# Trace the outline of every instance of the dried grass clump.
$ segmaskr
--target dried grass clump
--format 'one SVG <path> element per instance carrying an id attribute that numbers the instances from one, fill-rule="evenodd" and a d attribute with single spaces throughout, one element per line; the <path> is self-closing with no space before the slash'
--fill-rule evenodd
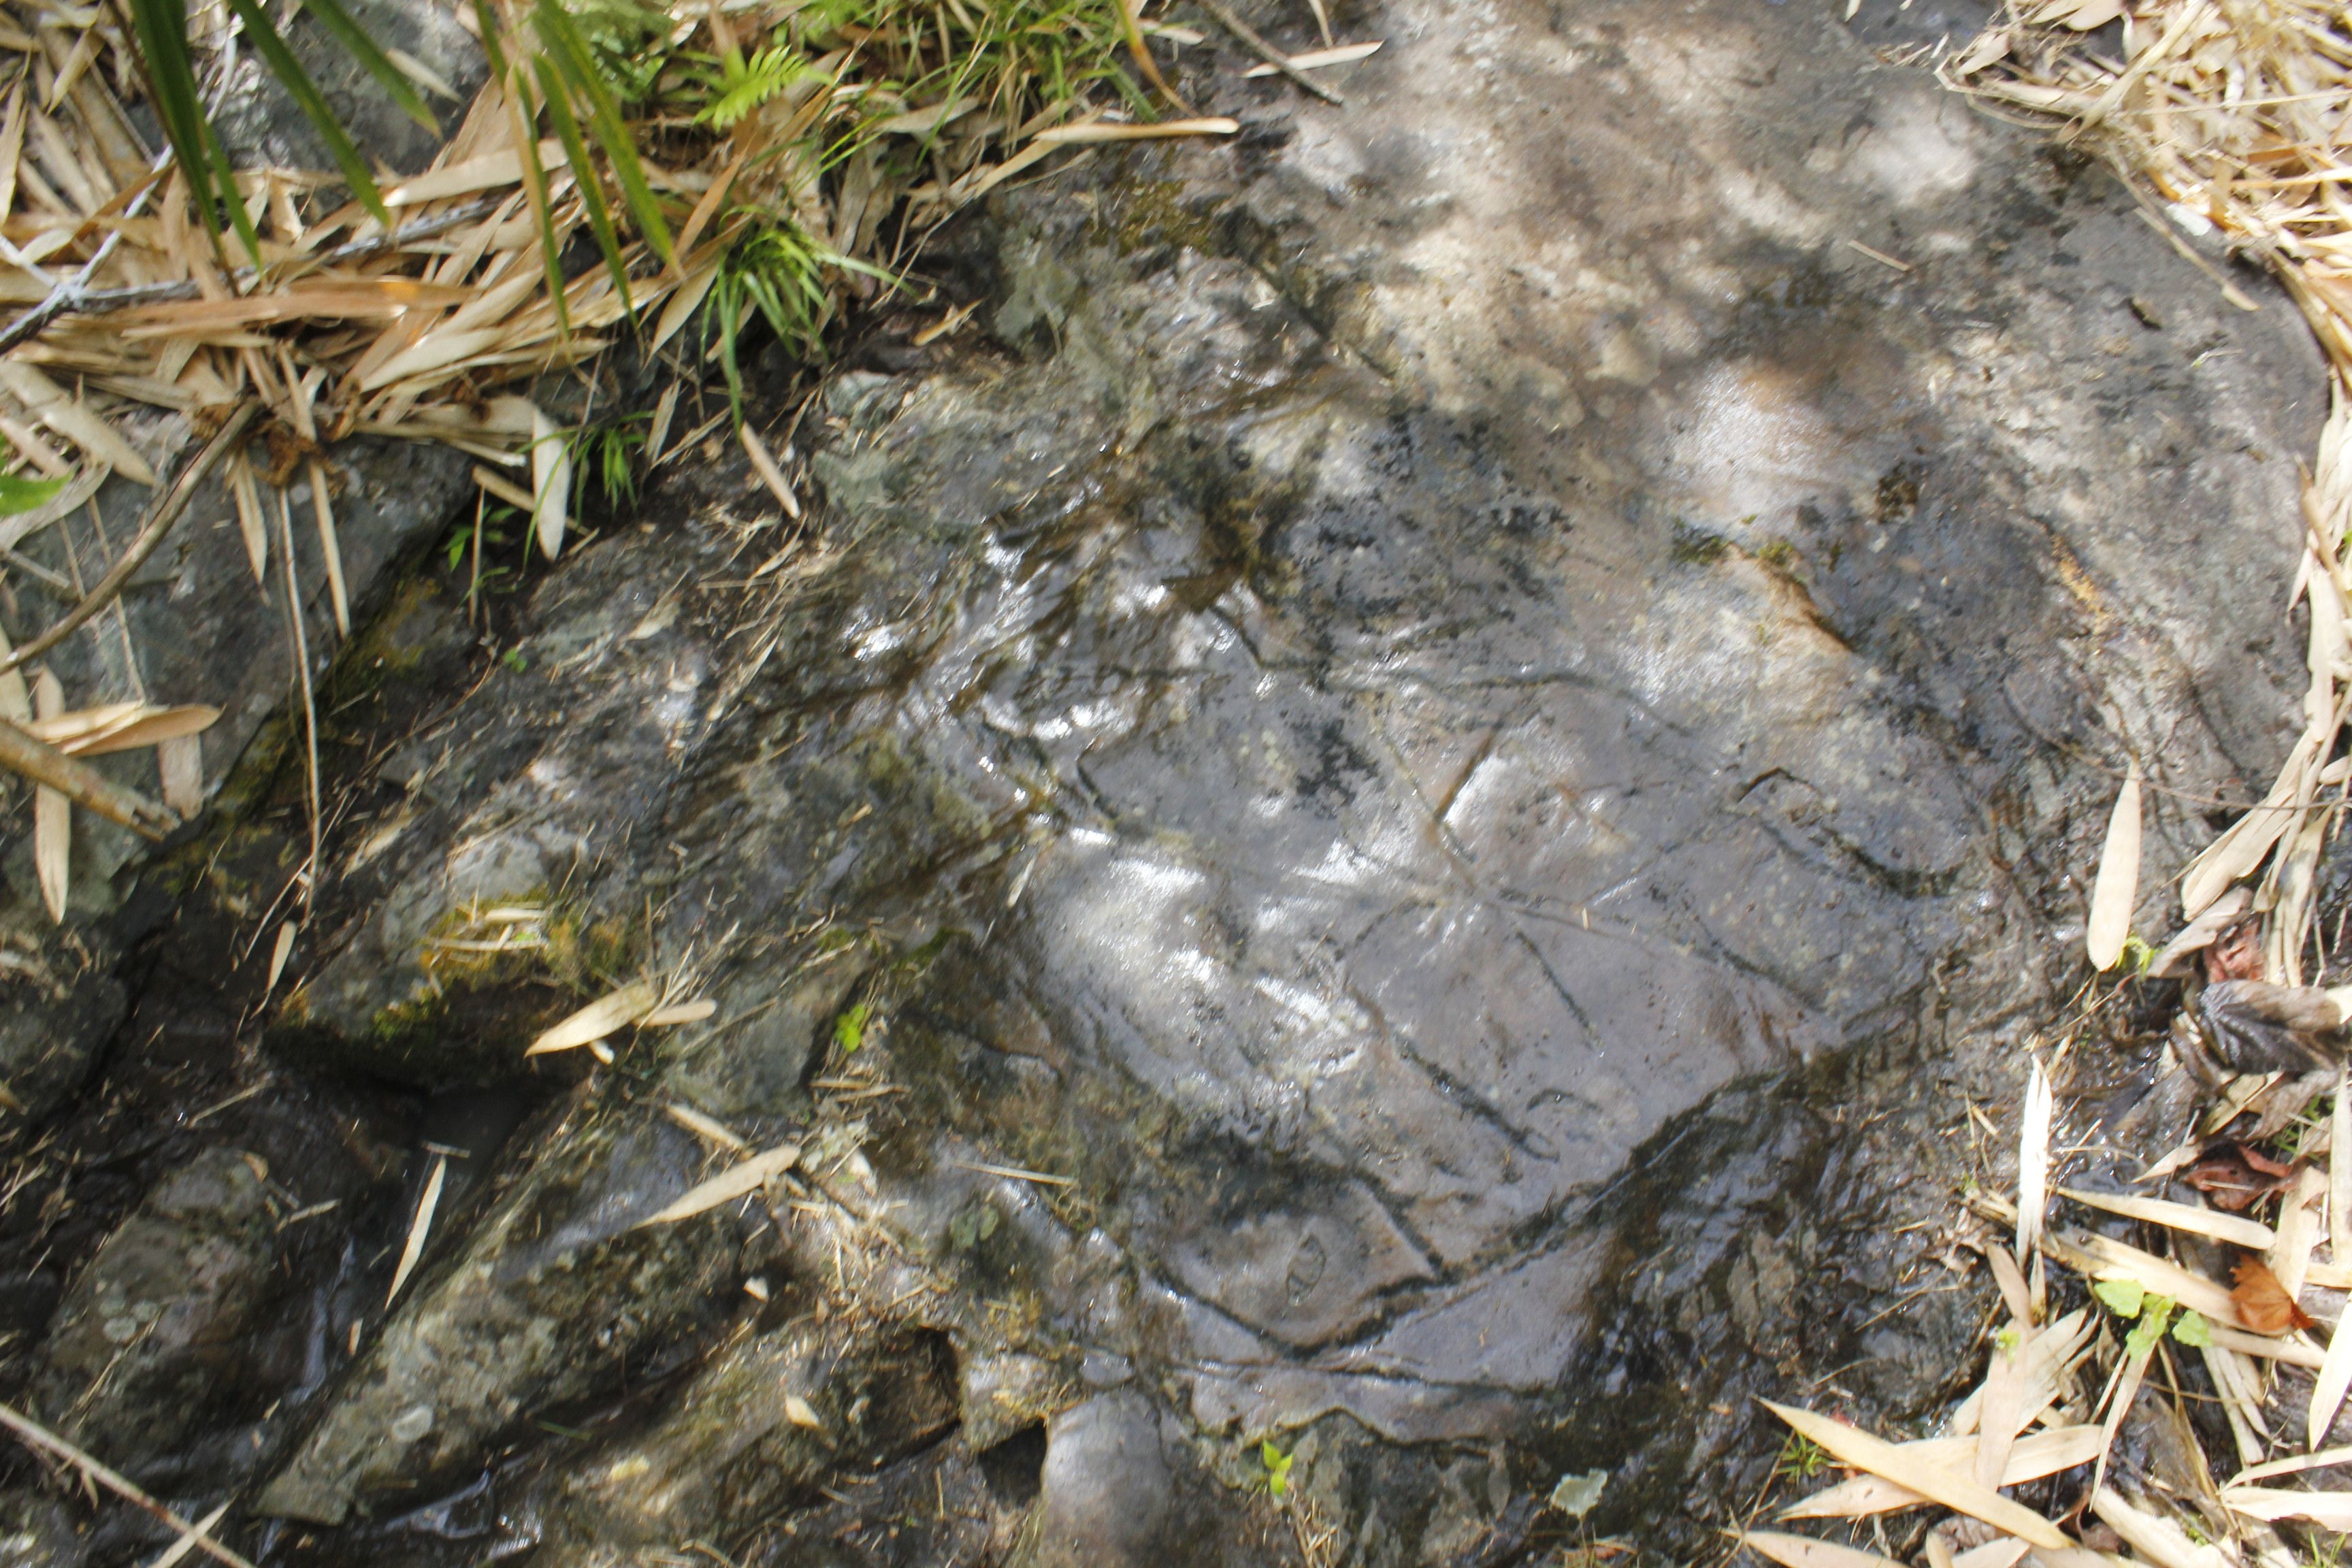
<path id="1" fill-rule="evenodd" d="M 562 550 L 582 468 L 625 494 L 637 469 L 708 432 L 725 414 L 671 441 L 678 387 L 721 369 L 740 422 L 739 336 L 757 316 L 793 349 L 814 355 L 845 298 L 896 287 L 927 235 L 959 208 L 1073 143 L 1237 132 L 1232 119 L 1196 119 L 1162 79 L 1146 39 L 1200 40 L 1114 0 L 466 0 L 457 15 L 482 41 L 488 75 L 427 170 L 399 183 L 365 165 L 256 0 L 0 1 L 0 559 L 37 573 L 15 547 L 86 504 L 110 475 L 156 487 L 140 420 L 178 416 L 204 446 L 151 505 L 139 544 L 161 542 L 194 482 L 218 466 L 236 508 L 243 552 L 267 598 L 273 554 L 291 572 L 292 486 L 308 486 L 339 634 L 351 632 L 327 448 L 355 434 L 436 442 L 470 454 L 485 497 L 520 509 L 545 555 Z M 166 806 L 117 788 L 41 738 L 28 704 L 0 679 L 0 765 L 40 784 L 43 892 L 62 919 L 70 800 L 153 836 L 188 808 L 191 741 L 163 752 Z M 242 51 L 258 54 L 321 132 L 340 172 L 233 167 L 209 121 Z M 673 380 L 644 429 L 566 429 L 530 399 L 530 382 L 597 355 L 626 333 L 663 359 Z M 457 96 L 430 68 L 361 36 L 336 0 L 308 6 L 399 105 L 429 122 L 419 93 Z M 0 679 L 100 614 L 134 561 L 125 557 L 68 616 L 13 655 L 0 639 Z M 742 442 L 788 515 L 799 516 L 790 446 L 779 458 L 746 426 Z M 151 146 L 124 106 L 145 96 L 171 145 Z M 1308 59 L 1297 70 L 1361 58 L 1361 47 Z"/>
<path id="2" fill-rule="evenodd" d="M 362 199 L 320 199 L 345 183 L 310 171 L 236 171 L 248 226 L 226 221 L 136 131 L 121 106 L 141 77 L 130 37 L 110 11 L 17 3 L 0 6 L 0 80 L 11 49 L 21 65 L 0 106 L 0 301 L 32 308 L 0 336 L 0 434 L 22 468 L 62 476 L 80 459 L 149 483 L 154 477 L 116 425 L 127 404 L 197 416 L 257 397 L 275 426 L 266 481 L 282 486 L 302 454 L 352 433 L 434 439 L 519 470 L 527 447 L 555 434 L 506 388 L 599 353 L 634 318 L 658 349 L 703 321 L 680 345 L 732 364 L 734 337 L 757 311 L 794 345 L 812 349 L 844 295 L 887 281 L 938 221 L 1066 142 L 1111 132 L 1108 112 L 1148 118 L 1153 103 L 1122 61 L 1157 80 L 1137 24 L 1116 0 L 1019 0 L 982 6 L 896 0 L 663 6 L 622 0 L 473 8 L 494 69 L 428 172 Z M 241 29 L 218 14 L 219 28 L 194 40 L 200 73 L 220 78 Z M 583 236 L 604 264 L 581 266 L 569 248 Z"/>
<path id="3" fill-rule="evenodd" d="M 1945 79 L 1986 104 L 2048 127 L 2101 156 L 2136 188 L 2159 201 L 2174 224 L 2198 237 L 2219 230 L 2233 246 L 2271 264 L 2303 308 L 2340 374 L 2352 367 L 2352 161 L 2346 157 L 2346 127 L 2352 115 L 2352 23 L 2342 5 L 2315 0 L 2152 0 L 2127 11 L 2119 0 L 2011 0 L 2008 13 L 1945 67 Z"/>
<path id="4" fill-rule="evenodd" d="M 1978 1216 L 2011 1230 L 2013 1246 L 1969 1234 L 2000 1292 L 2008 1325 L 1994 1336 L 1979 1387 L 1929 1441 L 1886 1443 L 1803 1410 L 1772 1407 L 1803 1439 L 1861 1473 L 1783 1510 L 1783 1519 L 1854 1521 L 1927 1501 L 1950 1512 L 1921 1542 L 1931 1568 L 2010 1568 L 2030 1551 L 2092 1561 L 2076 1542 L 2170 1568 L 2286 1568 L 2294 1560 L 2274 1522 L 2309 1532 L 2319 1562 L 2318 1532 L 2352 1529 L 2352 1488 L 2307 1487 L 2299 1478 L 2352 1464 L 2352 1451 L 2327 1444 L 2352 1381 L 2352 1074 L 2337 1064 L 2314 1073 L 2208 1073 L 2210 1100 L 2179 1146 L 2137 1173 L 2129 1191 L 2094 1191 L 2052 1180 L 2085 1151 L 2113 1153 L 2095 1113 L 2063 1104 L 2063 1074 L 2091 1017 L 2123 993 L 2099 981 L 2053 1054 L 2027 1060 L 2012 1204 L 1990 1184 L 1967 1199 Z M 2182 931 L 2159 952 L 2128 936 L 2142 854 L 2139 766 L 2127 773 L 2109 827 L 2085 942 L 2095 968 L 2167 973 L 2191 962 L 2218 987 L 2175 1022 L 2169 1040 L 2183 1060 L 2198 1057 L 2213 1008 L 2232 1007 L 2225 980 L 2342 1054 L 2352 988 L 2305 988 L 2321 858 L 2352 796 L 2352 762 L 2336 757 L 2352 700 L 2352 209 L 2344 128 L 2352 119 L 2352 22 L 2341 6 L 2300 0 L 2153 0 L 2126 14 L 2120 0 L 2012 0 L 2005 17 L 1943 68 L 1948 82 L 2094 150 L 2164 213 L 2147 216 L 2239 304 L 2255 307 L 2178 236 L 2213 234 L 2272 267 L 2302 307 L 2335 367 L 2336 397 L 2295 524 L 2306 540 L 2294 592 L 2310 602 L 2305 724 L 2272 790 L 2180 871 Z M 1854 1568 L 1884 1560 L 1813 1537 L 1749 1531 L 1745 1543 L 1788 1568 Z M 2137 1223 L 2150 1249 L 2046 1221 L 2053 1200 Z M 2118 1443 L 2126 1419 L 2144 1400 L 2168 1405 L 2178 1452 Z M 2179 1367 L 2193 1350 L 2203 1363 L 2225 1431 L 2199 1438 Z M 1998 1489 L 2086 1463 L 2088 1484 L 2061 1483 L 2039 1515 Z M 2071 1275 L 2091 1305 L 2060 1316 L 2054 1286 Z M 2053 1121 L 2090 1128 L 2076 1149 L 2057 1147 Z M 2030 1443 L 2065 1450 L 2021 1464 Z M 2084 1313 L 2110 1320 L 2095 1340 Z"/>

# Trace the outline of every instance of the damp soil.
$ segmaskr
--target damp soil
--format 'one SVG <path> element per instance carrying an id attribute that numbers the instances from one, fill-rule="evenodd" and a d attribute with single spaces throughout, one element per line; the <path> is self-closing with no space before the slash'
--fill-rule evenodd
<path id="1" fill-rule="evenodd" d="M 2294 466 L 2326 411 L 2320 363 L 2284 300 L 2238 312 L 2109 185 L 1943 93 L 1902 51 L 1967 18 L 1832 5 L 1387 3 L 1339 18 L 1387 45 L 1328 110 L 1197 58 L 1187 90 L 1244 125 L 1231 143 L 1093 156 L 961 220 L 925 261 L 928 297 L 877 301 L 824 373 L 763 361 L 748 413 L 812 482 L 795 525 L 721 437 L 677 452 L 550 565 L 497 543 L 487 593 L 434 521 L 385 526 L 364 626 L 318 671 L 321 868 L 279 975 L 270 963 L 312 835 L 299 707 L 256 717 L 205 819 L 154 859 L 122 858 L 74 928 L 106 1008 L 59 984 L 14 999 L 58 1087 L 16 1130 L 0 1228 L 0 1389 L 193 1513 L 234 1499 L 236 1539 L 267 1563 L 1508 1563 L 1548 1556 L 1577 1531 L 1542 1501 L 1564 1470 L 1609 1472 L 1591 1529 L 1687 1562 L 1772 1489 L 1780 1443 L 1751 1401 L 1796 1392 L 1896 1430 L 1939 1416 L 1994 1295 L 1942 1245 L 1962 1184 L 2001 1173 L 1969 1112 L 2014 1097 L 2026 1038 L 2062 1016 L 2078 973 L 2083 875 L 2127 755 L 2158 779 L 2150 855 L 2179 858 L 2210 829 L 2187 800 L 2242 795 L 2293 726 L 2296 652 L 2274 609 L 2296 552 Z M 22 1461 L 0 1500 L 19 1561 L 97 1565 L 152 1556 L 152 1526 L 53 1491 Z M 649 973 L 716 1006 L 698 1023 L 615 1037 L 614 1059 L 523 1057 L 533 1033 L 604 989 Z M 677 1109 L 803 1158 L 763 1198 L 641 1224 L 729 1159 Z M 391 1294 L 418 1195 L 446 1161 L 429 1247 Z M 2118 1091 L 2145 1081 L 2153 1023 L 2103 1045 Z M 649 402 L 646 367 L 612 366 L 600 398 Z M 915 344 L 950 305 L 976 307 L 968 331 Z"/>

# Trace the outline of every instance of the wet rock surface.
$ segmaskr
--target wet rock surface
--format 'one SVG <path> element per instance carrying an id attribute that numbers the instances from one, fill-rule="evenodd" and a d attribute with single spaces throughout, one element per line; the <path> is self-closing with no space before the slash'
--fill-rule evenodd
<path id="1" fill-rule="evenodd" d="M 142 1204 L 140 1211 L 105 1241 L 66 1294 L 46 1336 L 38 1408 L 54 1427 L 87 1447 L 137 1463 L 172 1450 L 205 1403 L 229 1383 L 264 1299 L 275 1255 L 276 1220 L 266 1163 L 245 1151 L 218 1147 L 166 1178 Z"/>
<path id="2" fill-rule="evenodd" d="M 152 1467 L 195 1500 L 236 1489 L 272 1525 L 273 1562 L 655 1562 L 699 1540 L 747 1563 L 921 1562 L 1509 1561 L 1562 1467 L 1612 1472 L 1596 1525 L 1686 1553 L 1770 1468 L 1747 1396 L 1832 1379 L 1854 1405 L 1897 1422 L 1931 1410 L 1980 1310 L 1969 1289 L 1919 1291 L 1965 1160 L 1964 1104 L 2010 1093 L 2020 1037 L 2058 1005 L 2120 746 L 2192 799 L 2231 794 L 2276 756 L 2295 707 L 2275 605 L 2295 554 L 2295 464 L 2325 411 L 2317 360 L 2284 302 L 2237 312 L 2109 186 L 1869 51 L 1895 17 L 1809 5 L 1391 5 L 1345 18 L 1388 47 L 1348 77 L 1344 111 L 1205 74 L 1193 96 L 1245 121 L 1234 143 L 1096 158 L 966 221 L 935 264 L 988 327 L 916 353 L 906 311 L 799 405 L 772 380 L 754 417 L 809 458 L 823 504 L 794 530 L 728 447 L 667 466 L 646 503 L 500 605 L 483 647 L 450 581 L 422 570 L 337 672 L 331 886 L 273 1002 L 253 972 L 257 886 L 302 832 L 279 783 L 155 878 L 195 894 L 126 964 L 93 966 L 132 998 L 101 1096 L 58 1124 L 62 1186 L 112 1226 L 10 1212 L 20 1247 L 80 1260 L 53 1320 L 28 1309 L 26 1370 L 79 1358 L 178 1168 L 331 1174 L 337 1239 L 278 1265 L 309 1303 L 299 1349 L 193 1410 Z M 523 1060 L 523 1042 L 583 995 L 645 973 L 718 1005 L 707 1021 L 616 1037 L 617 1061 Z M 790 1177 L 675 1226 L 641 1223 L 734 1158 L 800 1143 Z M 432 1144 L 467 1149 L 417 1275 L 384 1302 Z M 2206 826 L 2158 795 L 2151 858 L 2179 859 Z M 195 1125 L 184 1105 L 266 1080 L 269 1090 Z M 1277 1505 L 1255 1439 L 1272 1433 L 1292 1466 Z M 235 1228 L 226 1199 L 164 1245 Z M 129 1394 L 82 1417 L 130 1431 Z"/>

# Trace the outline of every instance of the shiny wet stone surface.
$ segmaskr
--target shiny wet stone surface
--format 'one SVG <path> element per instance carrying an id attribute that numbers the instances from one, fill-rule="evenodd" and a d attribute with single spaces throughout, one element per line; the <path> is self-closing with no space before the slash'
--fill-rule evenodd
<path id="1" fill-rule="evenodd" d="M 478 652 L 433 569 L 381 635 L 417 653 L 417 692 L 353 708 L 334 900 L 301 941 L 260 1067 L 296 1087 L 152 1140 L 90 1205 L 147 1226 L 152 1184 L 274 1117 L 339 1155 L 350 1247 L 287 1265 L 315 1313 L 308 1370 L 204 1416 L 228 1478 L 275 1516 L 278 1561 L 646 1562 L 704 1539 L 749 1562 L 1245 1562 L 1299 1548 L 1264 1491 L 1258 1436 L 1289 1443 L 1301 1503 L 1363 1563 L 1507 1561 L 1562 1467 L 1612 1474 L 1596 1525 L 1687 1553 L 1770 1468 L 1748 1399 L 1826 1380 L 1893 1422 L 1928 1412 L 1977 1315 L 1966 1291 L 1885 1312 L 1933 1281 L 1932 1226 L 1969 1167 L 1965 1100 L 2013 1094 L 2020 1040 L 2062 996 L 2119 743 L 2202 795 L 2263 775 L 2294 710 L 2276 605 L 2295 552 L 2295 466 L 2325 409 L 2317 360 L 2284 300 L 2238 312 L 2105 181 L 1873 53 L 1891 18 L 1812 5 L 1395 4 L 1345 18 L 1387 47 L 1345 78 L 1345 110 L 1204 75 L 1198 99 L 1245 121 L 1232 143 L 1096 157 L 998 201 L 943 241 L 937 269 L 986 324 L 916 353 L 903 310 L 796 416 L 824 501 L 813 532 L 789 531 L 731 447 L 684 457 L 643 503 L 502 610 L 503 662 Z M 202 898 L 160 933 L 108 1081 L 219 1070 L 236 1030 Z M 520 1047 L 604 962 L 675 968 L 719 1004 L 708 1024 L 630 1042 L 612 1070 L 527 1073 Z M 670 1105 L 721 1119 L 756 1144 L 810 1138 L 801 1197 L 639 1229 L 710 1163 Z M 439 1110 L 498 1088 L 537 1105 L 489 1119 L 424 1268 L 387 1314 L 382 1300 Z M 555 968 L 452 963 L 468 910 L 535 899 L 562 910 Z M 108 1243 L 93 1224 L 66 1300 L 100 1300 Z M 152 1106 L 130 1090 L 68 1128 L 93 1140 Z M 2166 795 L 2149 832 L 2175 853 L 2206 830 Z M 314 1171 L 255 1150 L 299 1201 Z M 266 858 L 257 826 L 219 863 Z"/>

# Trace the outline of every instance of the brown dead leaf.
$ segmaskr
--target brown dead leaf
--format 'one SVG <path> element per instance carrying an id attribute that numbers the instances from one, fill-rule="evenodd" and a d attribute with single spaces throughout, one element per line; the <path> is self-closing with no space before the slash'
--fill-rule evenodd
<path id="1" fill-rule="evenodd" d="M 2243 920 L 2221 934 L 2205 951 L 2205 964 L 2208 984 L 2234 980 L 2259 980 L 2262 976 L 2261 926 L 2258 917 Z"/>
<path id="2" fill-rule="evenodd" d="M 2288 1186 L 2293 1175 L 2285 1169 L 2273 1173 L 2259 1169 L 2253 1162 L 2259 1158 L 2264 1165 L 2277 1163 L 2239 1144 L 2229 1144 L 2208 1152 L 2181 1173 L 2179 1179 L 2204 1195 L 2214 1207 L 2230 1213 L 2242 1213 L 2262 1198 Z"/>
<path id="3" fill-rule="evenodd" d="M 2290 1297 L 2271 1269 L 2262 1260 L 2249 1257 L 2240 1258 L 2232 1274 L 2237 1285 L 2230 1294 L 2239 1315 L 2248 1327 L 2260 1333 L 2281 1334 L 2315 1326 L 2315 1321 Z"/>
<path id="4" fill-rule="evenodd" d="M 2271 1177 L 2288 1178 L 2295 1173 L 2293 1162 L 2279 1160 L 2252 1145 L 2242 1142 L 2236 1146 L 2240 1156 L 2254 1170 Z"/>

